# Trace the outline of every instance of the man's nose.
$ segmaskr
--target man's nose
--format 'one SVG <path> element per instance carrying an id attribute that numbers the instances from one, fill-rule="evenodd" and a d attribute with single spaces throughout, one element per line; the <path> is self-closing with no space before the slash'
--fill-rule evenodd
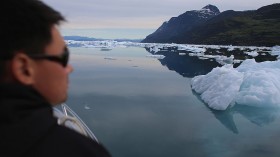
<path id="1" fill-rule="evenodd" d="M 72 73 L 74 70 L 73 66 L 70 64 L 68 64 L 66 68 L 67 68 L 67 72 L 70 73 Z"/>

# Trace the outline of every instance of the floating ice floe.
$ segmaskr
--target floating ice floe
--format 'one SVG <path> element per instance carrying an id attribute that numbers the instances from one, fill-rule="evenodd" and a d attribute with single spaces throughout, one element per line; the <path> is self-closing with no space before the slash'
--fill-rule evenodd
<path id="1" fill-rule="evenodd" d="M 216 61 L 217 62 L 222 65 L 230 64 L 235 63 L 234 56 L 232 55 L 229 57 L 225 56 L 213 55 L 205 55 L 202 53 L 194 54 L 196 53 L 189 53 L 189 56 L 196 56 L 200 59 L 202 60 L 209 59 L 215 59 Z"/>
<path id="2" fill-rule="evenodd" d="M 87 105 L 86 106 L 85 104 L 84 109 L 88 110 L 92 109 Z"/>
<path id="3" fill-rule="evenodd" d="M 235 68 L 231 65 L 226 65 L 222 67 L 214 68 L 211 72 L 206 75 L 202 75 L 194 77 L 191 82 L 192 88 L 194 90 L 201 95 L 202 100 L 210 106 L 208 107 L 218 110 L 224 110 L 231 106 L 235 104 L 246 105 L 258 107 L 271 107 L 280 106 L 280 61 L 269 61 L 257 63 L 253 60 L 246 60 L 237 68 Z"/>
<path id="4" fill-rule="evenodd" d="M 110 50 L 113 48 L 118 47 L 122 48 L 131 47 L 141 47 L 145 48 L 150 52 L 154 54 L 158 53 L 160 51 L 177 52 L 179 51 L 179 55 L 183 55 L 183 53 L 187 54 L 190 56 L 196 56 L 200 59 L 214 58 L 218 63 L 222 65 L 235 63 L 241 61 L 235 61 L 234 57 L 228 57 L 222 55 L 225 48 L 229 52 L 233 51 L 231 55 L 235 55 L 233 50 L 242 51 L 253 57 L 258 57 L 256 56 L 261 55 L 265 56 L 268 52 L 272 55 L 278 56 L 278 61 L 280 58 L 280 46 L 268 47 L 245 46 L 220 45 L 202 45 L 182 44 L 178 44 L 170 43 L 172 44 L 150 43 L 145 43 L 125 42 L 118 42 L 113 40 L 97 41 L 82 41 L 66 40 L 67 45 L 71 47 L 75 47 L 94 48 L 110 47 L 111 48 L 106 50 Z M 212 54 L 206 51 L 212 49 L 216 55 L 210 55 Z"/>
<path id="5" fill-rule="evenodd" d="M 235 65 L 235 63 L 239 63 L 243 62 L 243 60 L 239 60 L 235 59 L 233 62 Z"/>
<path id="6" fill-rule="evenodd" d="M 158 53 L 156 52 L 160 51 L 159 47 L 155 46 L 154 47 L 150 47 L 150 52 Z"/>
<path id="7" fill-rule="evenodd" d="M 104 57 L 105 60 L 118 60 L 116 58 L 110 57 Z"/>
<path id="8" fill-rule="evenodd" d="M 272 49 L 271 54 L 274 55 L 278 55 L 278 59 L 280 59 L 280 46 L 276 46 L 272 47 Z"/>
<path id="9" fill-rule="evenodd" d="M 251 51 L 253 52 L 243 52 L 246 54 L 253 57 L 257 57 L 259 54 L 255 51 Z"/>
<path id="10" fill-rule="evenodd" d="M 232 54 L 230 57 L 224 56 L 215 56 L 215 60 L 220 64 L 222 65 L 231 64 L 234 62 L 234 57 Z"/>
<path id="11" fill-rule="evenodd" d="M 154 58 L 158 59 L 162 59 L 166 57 L 163 55 L 146 55 L 146 57 Z"/>
<path id="12" fill-rule="evenodd" d="M 228 51 L 232 51 L 235 50 L 235 47 L 231 46 L 228 48 Z"/>

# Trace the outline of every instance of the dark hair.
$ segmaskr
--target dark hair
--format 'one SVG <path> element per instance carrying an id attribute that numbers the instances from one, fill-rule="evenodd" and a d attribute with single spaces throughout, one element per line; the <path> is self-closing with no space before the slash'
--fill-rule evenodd
<path id="1" fill-rule="evenodd" d="M 10 57 L 14 56 L 15 52 L 20 50 L 27 54 L 45 53 L 44 52 L 45 47 L 51 42 L 51 30 L 52 26 L 57 25 L 61 22 L 65 20 L 63 16 L 58 12 L 50 7 L 39 0 L 9 0 L 0 2 L 0 58 Z M 5 66 L 5 61 L 0 60 L 0 78 L 2 77 L 4 72 Z"/>

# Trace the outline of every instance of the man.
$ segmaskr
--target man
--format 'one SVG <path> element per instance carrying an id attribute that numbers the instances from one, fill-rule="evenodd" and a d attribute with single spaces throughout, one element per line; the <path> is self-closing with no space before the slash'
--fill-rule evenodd
<path id="1" fill-rule="evenodd" d="M 37 157 L 46 156 L 76 156 L 105 157 L 110 156 L 106 150 L 96 142 L 65 127 L 57 125 L 57 119 L 54 118 L 52 112 L 52 105 L 58 104 L 63 102 L 67 99 L 68 76 L 73 70 L 72 66 L 68 64 L 68 59 L 69 53 L 64 41 L 57 28 L 57 25 L 64 20 L 63 16 L 58 12 L 38 0 L 10 0 L 1 2 L 0 9 L 0 35 L 1 39 L 0 46 L 0 157 L 17 156 Z"/>

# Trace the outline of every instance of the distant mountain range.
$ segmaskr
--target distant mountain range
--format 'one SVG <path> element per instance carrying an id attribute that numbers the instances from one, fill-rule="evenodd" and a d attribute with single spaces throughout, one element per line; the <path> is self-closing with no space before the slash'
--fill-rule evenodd
<path id="1" fill-rule="evenodd" d="M 221 13 L 217 7 L 209 4 L 200 10 L 196 10 L 188 11 L 176 17 L 172 17 L 168 22 L 164 22 L 155 32 L 149 35 L 143 40 L 140 42 L 147 43 L 173 43 L 196 44 L 242 45 L 269 46 L 280 45 L 280 4 L 278 3 L 262 7 L 256 10 L 244 11 L 237 11 L 229 10 Z"/>
<path id="2" fill-rule="evenodd" d="M 81 41 L 99 41 L 112 40 L 120 42 L 125 42 L 123 41 L 130 42 L 139 42 L 142 40 L 140 39 L 111 39 L 95 38 L 90 37 L 78 36 L 64 36 L 64 40 L 68 40 Z"/>

